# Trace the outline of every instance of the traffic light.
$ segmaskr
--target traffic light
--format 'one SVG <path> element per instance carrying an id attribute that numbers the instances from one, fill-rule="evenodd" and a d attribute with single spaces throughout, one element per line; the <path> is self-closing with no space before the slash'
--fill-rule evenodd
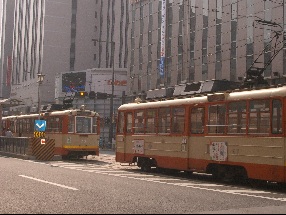
<path id="1" fill-rule="evenodd" d="M 92 90 L 89 94 L 89 98 L 91 99 L 95 99 L 96 97 L 96 93 L 93 91 Z"/>
<path id="2" fill-rule="evenodd" d="M 107 99 L 107 93 L 105 93 L 97 92 L 97 99 Z"/>
<path id="3" fill-rule="evenodd" d="M 81 92 L 76 92 L 75 95 L 76 97 L 80 97 L 83 98 L 87 96 L 88 94 L 88 93 L 84 91 L 79 91 Z"/>

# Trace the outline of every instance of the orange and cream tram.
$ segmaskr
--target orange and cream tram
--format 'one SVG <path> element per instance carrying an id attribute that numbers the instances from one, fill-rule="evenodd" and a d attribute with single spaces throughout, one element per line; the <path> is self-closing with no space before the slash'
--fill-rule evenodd
<path id="1" fill-rule="evenodd" d="M 232 177 L 286 183 L 286 161 L 286 133 L 285 129 L 286 121 L 286 85 L 282 87 L 234 91 L 221 93 L 215 93 L 167 100 L 138 102 L 122 105 L 118 111 L 118 116 L 116 140 L 116 161 L 123 163 L 136 163 L 143 171 L 148 171 L 153 167 L 190 172 L 210 173 L 216 178 Z"/>
<path id="2" fill-rule="evenodd" d="M 9 128 L 13 133 L 15 137 L 36 137 L 42 134 L 37 134 L 34 128 L 35 124 L 35 120 L 41 119 L 46 121 L 46 131 L 44 135 L 44 138 L 55 140 L 55 155 L 60 155 L 64 158 L 74 157 L 78 158 L 89 155 L 99 155 L 100 124 L 100 121 L 98 113 L 89 110 L 81 109 L 73 109 L 69 110 L 54 111 L 41 113 L 39 118 L 39 114 L 21 115 L 8 116 L 2 118 L 2 128 Z"/>

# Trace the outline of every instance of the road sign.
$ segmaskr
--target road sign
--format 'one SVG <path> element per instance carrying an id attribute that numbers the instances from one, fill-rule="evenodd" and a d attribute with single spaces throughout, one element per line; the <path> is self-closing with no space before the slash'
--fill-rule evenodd
<path id="1" fill-rule="evenodd" d="M 46 144 L 45 139 L 41 139 L 41 145 L 45 145 Z"/>
<path id="2" fill-rule="evenodd" d="M 45 138 L 45 132 L 34 131 L 34 137 L 37 138 Z"/>
<path id="3" fill-rule="evenodd" d="M 41 132 L 45 132 L 46 130 L 46 121 L 44 120 L 35 120 L 35 127 L 34 125 L 35 131 Z"/>

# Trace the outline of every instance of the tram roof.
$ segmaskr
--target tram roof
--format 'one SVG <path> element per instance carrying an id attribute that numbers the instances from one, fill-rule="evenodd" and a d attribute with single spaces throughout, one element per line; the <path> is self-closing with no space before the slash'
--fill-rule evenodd
<path id="1" fill-rule="evenodd" d="M 165 100 L 150 101 L 125 104 L 119 107 L 119 110 L 142 109 L 149 108 L 154 108 L 185 105 L 196 104 L 200 104 L 213 102 L 226 101 L 238 101 L 243 100 L 260 99 L 276 97 L 286 97 L 286 86 L 281 86 L 283 87 L 278 87 L 259 89 L 246 90 L 242 91 L 222 92 L 215 93 L 204 95 L 198 95 L 190 97 L 180 98 L 165 99 Z"/>
<path id="2" fill-rule="evenodd" d="M 9 99 L 4 99 L 0 100 L 0 106 L 4 108 L 6 108 L 18 106 L 23 104 L 23 101 L 17 99 L 7 98 Z"/>
<path id="3" fill-rule="evenodd" d="M 72 109 L 71 110 L 55 111 L 51 112 L 47 112 L 41 113 L 41 116 L 53 116 L 68 115 L 72 115 L 74 116 L 79 114 L 77 113 L 81 113 L 85 112 L 88 113 L 88 116 L 98 116 L 98 113 L 93 111 L 88 110 Z M 38 114 L 27 114 L 25 115 L 15 115 L 3 117 L 3 119 L 21 119 L 32 118 L 36 118 L 40 115 Z"/>

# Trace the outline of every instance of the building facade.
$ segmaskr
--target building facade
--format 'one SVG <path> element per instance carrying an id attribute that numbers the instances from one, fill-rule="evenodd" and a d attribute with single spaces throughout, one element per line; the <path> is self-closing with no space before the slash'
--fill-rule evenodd
<path id="1" fill-rule="evenodd" d="M 55 77 L 64 72 L 84 70 L 94 68 L 112 68 L 114 63 L 115 68 L 126 68 L 127 62 L 127 50 L 125 29 L 127 24 L 125 16 L 128 10 L 129 0 L 119 1 L 87 0 L 83 1 L 75 0 L 61 0 L 57 1 L 39 0 L 15 0 L 13 46 L 13 66 L 11 78 L 11 97 L 27 103 L 22 107 L 14 108 L 15 111 L 28 112 L 38 106 L 39 102 L 38 93 L 39 85 L 37 81 L 37 74 L 45 74 L 44 80 L 40 87 L 41 95 L 41 104 L 46 104 L 55 102 Z M 116 43 L 112 51 L 112 41 Z"/>
<path id="2" fill-rule="evenodd" d="M 285 0 L 145 0 L 62 0 L 58 1 L 36 0 L 15 0 L 13 48 L 11 78 L 11 97 L 27 102 L 28 106 L 37 106 L 38 102 L 37 90 L 38 92 L 37 74 L 41 73 L 46 76 L 41 87 L 43 103 L 52 103 L 55 99 L 55 77 L 63 72 L 83 70 L 93 68 L 113 68 L 128 68 L 127 83 L 127 95 L 135 95 L 149 90 L 178 85 L 184 83 L 216 79 L 220 80 L 241 81 L 245 76 L 247 71 L 251 66 L 262 67 L 275 56 L 272 62 L 263 73 L 268 80 L 286 76 L 286 53 L 284 45 L 284 29 L 286 29 Z M 2 76 L 2 83 L 6 82 L 7 75 Z M 113 50 L 113 41 L 115 45 Z"/>
<path id="3" fill-rule="evenodd" d="M 13 35 L 14 17 L 14 13 L 15 0 L 7 1 L 9 0 L 1 0 L 0 3 L 0 7 L 1 33 L 0 32 L 1 43 L 0 48 L 1 46 L 0 59 L 0 71 L 2 71 L 0 74 L 0 81 L 1 85 L 0 90 L 0 97 L 3 98 L 9 98 L 10 94 L 11 86 L 12 61 L 13 38 L 12 35 Z"/>
<path id="4" fill-rule="evenodd" d="M 129 84 L 130 93 L 144 91 L 163 87 L 167 87 L 189 82 L 217 79 L 224 79 L 232 81 L 242 81 L 250 67 L 263 67 L 273 59 L 272 63 L 264 70 L 264 75 L 268 80 L 286 76 L 286 51 L 284 43 L 284 29 L 286 29 L 286 0 L 280 0 L 178 0 L 131 0 L 129 15 L 129 57 L 128 66 L 130 79 Z"/>

